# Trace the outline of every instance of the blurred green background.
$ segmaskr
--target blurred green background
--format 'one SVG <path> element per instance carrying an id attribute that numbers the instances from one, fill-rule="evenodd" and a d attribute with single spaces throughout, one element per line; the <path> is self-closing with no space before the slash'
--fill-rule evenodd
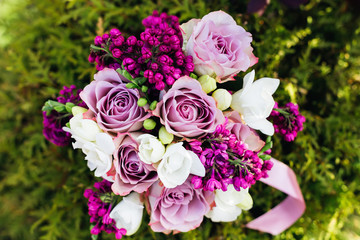
<path id="1" fill-rule="evenodd" d="M 149 231 L 147 216 L 138 233 L 125 239 L 335 239 L 360 239 L 360 30 L 360 7 L 357 1 L 312 0 L 296 9 L 289 9 L 276 0 L 272 0 L 263 15 L 246 14 L 247 0 L 183 0 L 135 0 L 131 1 L 73 0 L 0 0 L 0 214 L 0 239 L 50 240 L 55 239 L 90 239 L 87 201 L 82 195 L 85 188 L 92 185 L 95 179 L 89 171 L 81 151 L 56 147 L 43 139 L 41 107 L 48 98 L 55 98 L 62 86 L 74 84 L 82 88 L 91 81 L 95 66 L 87 62 L 89 47 L 95 36 L 116 27 L 126 34 L 138 34 L 142 29 L 141 20 L 152 13 L 154 9 L 179 16 L 181 22 L 194 18 L 200 18 L 208 12 L 221 9 L 232 15 L 245 29 L 253 34 L 254 53 L 260 60 L 254 67 L 258 79 L 263 76 L 278 77 L 281 81 L 280 89 L 275 93 L 275 99 L 283 104 L 289 101 L 299 104 L 301 112 L 307 117 L 306 126 L 294 143 L 285 143 L 279 136 L 274 137 L 275 145 L 272 155 L 290 166 L 296 172 L 307 206 L 306 213 L 289 229 L 276 237 L 244 228 L 246 223 L 273 207 L 283 199 L 285 195 L 259 182 L 250 191 L 254 200 L 254 209 L 244 213 L 233 223 L 215 223 L 205 220 L 201 227 L 188 233 L 167 236 Z M 103 239 L 115 239 L 113 234 Z"/>

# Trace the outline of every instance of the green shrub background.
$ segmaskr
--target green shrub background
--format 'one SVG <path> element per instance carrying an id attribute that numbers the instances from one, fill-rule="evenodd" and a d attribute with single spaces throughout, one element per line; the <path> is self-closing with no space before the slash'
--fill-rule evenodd
<path id="1" fill-rule="evenodd" d="M 265 76 L 281 78 L 281 85 L 274 98 L 281 103 L 291 101 L 299 104 L 301 111 L 307 118 L 306 126 L 294 143 L 286 143 L 277 136 L 273 137 L 275 145 L 272 155 L 290 166 L 296 172 L 307 206 L 306 212 L 291 228 L 276 237 L 244 228 L 246 223 L 273 207 L 283 199 L 285 195 L 260 182 L 250 189 L 254 200 L 254 209 L 244 213 L 234 223 L 215 223 L 205 220 L 201 227 L 191 232 L 169 236 L 151 232 L 147 225 L 148 217 L 144 217 L 144 222 L 137 234 L 123 239 L 333 239 L 360 239 L 360 68 L 360 7 L 355 1 L 313 0 L 297 9 L 289 9 L 277 1 L 273 0 L 263 15 L 246 14 L 246 0 L 215 0 L 211 1 L 183 0 L 135 0 L 131 1 L 75 0 L 0 0 L 0 204 L 0 239 L 50 240 L 55 239 L 90 239 L 86 200 L 82 195 L 85 188 L 92 185 L 95 179 L 88 169 L 81 151 L 56 147 L 43 139 L 41 107 L 46 100 L 55 97 L 62 86 L 74 84 L 79 87 L 83 87 L 90 82 L 95 71 L 95 66 L 87 62 L 89 47 L 95 36 L 117 26 L 124 34 L 138 34 L 142 29 L 141 21 L 155 9 L 179 16 L 182 22 L 195 18 L 200 18 L 208 12 L 221 9 L 231 14 L 245 29 L 253 34 L 254 53 L 260 60 L 254 67 L 258 78 Z M 115 239 L 113 234 L 102 239 Z M 239 88 L 244 73 L 240 73 Z"/>

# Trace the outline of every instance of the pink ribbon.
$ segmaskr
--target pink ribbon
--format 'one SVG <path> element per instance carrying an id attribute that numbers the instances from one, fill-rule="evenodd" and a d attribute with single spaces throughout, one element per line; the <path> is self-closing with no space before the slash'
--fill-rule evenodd
<path id="1" fill-rule="evenodd" d="M 296 177 L 295 173 L 288 166 L 277 160 L 272 158 L 271 160 L 274 164 L 272 169 L 268 172 L 269 178 L 261 179 L 260 181 L 277 189 L 289 195 L 288 197 L 274 208 L 257 218 L 247 224 L 246 227 L 252 229 L 276 235 L 282 232 L 288 228 L 293 224 L 301 217 L 305 210 L 305 203 L 299 186 Z"/>

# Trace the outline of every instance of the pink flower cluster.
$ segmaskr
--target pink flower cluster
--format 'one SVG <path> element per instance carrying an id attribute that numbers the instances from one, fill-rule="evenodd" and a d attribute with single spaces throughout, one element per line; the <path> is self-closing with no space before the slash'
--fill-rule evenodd
<path id="1" fill-rule="evenodd" d="M 111 190 L 111 183 L 105 180 L 99 182 L 95 182 L 94 185 L 95 191 L 91 189 L 86 189 L 84 192 L 84 197 L 88 199 L 88 212 L 90 216 L 90 223 L 96 224 L 91 228 L 91 234 L 96 235 L 103 231 L 107 233 L 115 233 L 116 239 L 121 239 L 126 233 L 126 229 L 120 229 L 116 228 L 114 220 L 109 217 L 112 207 L 110 196 Z M 101 198 L 108 200 L 104 202 Z"/>
<path id="2" fill-rule="evenodd" d="M 247 144 L 245 144 L 244 139 L 238 138 L 235 134 L 230 131 L 226 120 L 225 124 L 218 125 L 213 133 L 206 135 L 202 140 L 195 140 L 189 143 L 190 147 L 199 157 L 206 169 L 206 173 L 205 177 L 194 176 L 192 179 L 193 184 L 196 189 L 202 188 L 206 191 L 213 191 L 219 188 L 226 192 L 228 184 L 233 184 L 236 190 L 241 191 L 240 187 L 244 189 L 248 188 L 261 178 L 267 178 L 267 171 L 271 170 L 273 164 L 270 160 L 264 161 L 260 159 L 256 152 L 249 150 Z M 241 127 L 246 128 L 246 126 Z"/>
<path id="3" fill-rule="evenodd" d="M 283 107 L 279 107 L 276 101 L 273 111 L 271 113 L 270 118 L 273 122 L 275 131 L 275 133 L 280 133 L 283 137 L 285 141 L 289 142 L 294 141 L 298 133 L 303 130 L 303 124 L 306 120 L 306 118 L 300 114 L 298 109 L 298 105 L 294 104 L 290 102 Z"/>
<path id="4" fill-rule="evenodd" d="M 163 90 L 166 86 L 170 86 L 181 76 L 190 74 L 194 69 L 194 65 L 192 61 L 192 56 L 185 56 L 181 49 L 182 43 L 182 35 L 180 31 L 178 19 L 176 16 L 169 16 L 165 13 L 159 14 L 155 10 L 153 14 L 142 21 L 145 27 L 145 31 L 141 33 L 139 38 L 130 35 L 126 40 L 118 29 L 112 29 L 109 34 L 105 34 L 96 37 L 94 41 L 95 46 L 89 56 L 89 62 L 97 62 L 97 70 L 101 70 L 106 67 L 114 69 L 120 68 L 122 63 L 125 69 L 134 77 L 138 77 L 142 71 L 144 76 L 148 81 L 148 86 L 154 86 L 158 91 Z"/>
<path id="5" fill-rule="evenodd" d="M 55 111 L 57 110 L 53 110 L 49 113 L 43 110 L 43 134 L 47 140 L 58 146 L 65 146 L 69 144 L 71 139 L 71 133 L 66 132 L 62 129 L 69 120 L 71 116 L 71 114 Z M 60 103 L 65 104 L 69 102 L 79 106 L 85 107 L 86 106 L 79 97 L 79 93 L 83 90 L 77 89 L 75 85 L 71 85 L 70 87 L 64 86 L 62 90 L 60 90 L 57 100 Z"/>

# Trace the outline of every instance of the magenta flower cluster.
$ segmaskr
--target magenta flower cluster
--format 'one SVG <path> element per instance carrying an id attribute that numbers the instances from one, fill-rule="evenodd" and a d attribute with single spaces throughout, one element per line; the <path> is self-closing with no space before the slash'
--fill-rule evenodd
<path id="1" fill-rule="evenodd" d="M 273 164 L 270 160 L 264 161 L 260 158 L 257 153 L 248 149 L 246 144 L 237 139 L 236 135 L 231 133 L 226 127 L 227 125 L 227 120 L 224 124 L 218 125 L 213 133 L 206 136 L 203 139 L 190 142 L 190 149 L 197 154 L 205 167 L 206 173 L 204 177 L 194 176 L 191 181 L 196 189 L 202 188 L 206 191 L 213 191 L 219 188 L 226 192 L 228 184 L 233 184 L 236 190 L 240 192 L 240 187 L 244 189 L 252 185 L 261 178 L 267 178 L 267 171 L 271 170 Z"/>
<path id="2" fill-rule="evenodd" d="M 145 27 L 145 31 L 140 34 L 140 38 L 131 35 L 126 40 L 118 29 L 112 29 L 109 34 L 104 34 L 95 38 L 94 42 L 95 46 L 89 56 L 89 62 L 97 62 L 97 70 L 101 70 L 106 67 L 116 69 L 122 66 L 135 78 L 143 75 L 147 80 L 147 85 L 154 88 L 159 91 L 165 89 L 166 86 L 171 86 L 180 76 L 189 75 L 194 69 L 193 60 L 191 56 L 185 56 L 181 48 L 183 39 L 179 26 L 179 22 L 177 16 L 170 16 L 165 13 L 159 14 L 155 10 L 153 14 L 142 21 Z"/>
<path id="3" fill-rule="evenodd" d="M 112 183 L 106 180 L 99 182 L 95 182 L 94 185 L 95 191 L 91 189 L 86 189 L 84 192 L 84 197 L 88 199 L 88 213 L 90 216 L 90 222 L 95 224 L 91 230 L 91 234 L 96 235 L 100 234 L 100 232 L 104 231 L 107 233 L 115 233 L 116 239 L 121 239 L 126 233 L 126 229 L 120 229 L 116 228 L 116 222 L 111 218 L 109 216 L 112 209 L 112 204 L 106 201 L 102 201 L 101 198 L 102 196 L 105 200 L 107 196 L 111 193 L 111 187 Z"/>
<path id="4" fill-rule="evenodd" d="M 47 140 L 58 146 L 65 146 L 70 143 L 71 135 L 70 133 L 66 132 L 62 129 L 69 120 L 72 115 L 64 113 L 60 113 L 54 110 L 48 115 L 44 110 L 43 115 L 43 134 Z M 59 91 L 60 96 L 56 98 L 59 103 L 65 104 L 68 102 L 74 103 L 74 104 L 82 107 L 86 107 L 86 104 L 80 99 L 79 94 L 82 90 L 80 89 L 76 89 L 76 86 L 72 85 L 70 87 L 64 86 L 62 90 Z"/>
<path id="5" fill-rule="evenodd" d="M 272 120 L 274 127 L 276 133 L 280 133 L 283 137 L 285 141 L 290 142 L 295 140 L 297 133 L 303 130 L 303 124 L 306 120 L 306 118 L 300 114 L 299 110 L 297 105 L 290 102 L 283 107 L 279 107 L 277 102 L 276 102 L 273 110 L 269 118 Z"/>

